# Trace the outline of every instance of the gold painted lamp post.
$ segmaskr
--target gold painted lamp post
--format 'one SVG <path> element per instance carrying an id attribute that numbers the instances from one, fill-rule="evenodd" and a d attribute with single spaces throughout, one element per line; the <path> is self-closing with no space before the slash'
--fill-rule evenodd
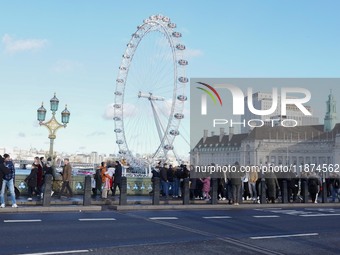
<path id="1" fill-rule="evenodd" d="M 59 101 L 55 93 L 54 96 L 50 101 L 50 109 L 52 112 L 52 118 L 49 120 L 45 122 L 46 114 L 46 110 L 43 105 L 43 102 L 41 106 L 37 111 L 37 119 L 39 122 L 40 126 L 45 126 L 49 130 L 49 134 L 48 138 L 50 139 L 50 143 L 49 156 L 53 160 L 53 164 L 55 159 L 53 155 L 54 154 L 53 149 L 54 140 L 56 137 L 56 132 L 59 128 L 64 127 L 69 123 L 70 112 L 67 110 L 67 106 L 66 104 L 65 109 L 61 112 L 61 119 L 63 124 L 61 124 L 56 120 L 55 115 L 58 108 Z"/>

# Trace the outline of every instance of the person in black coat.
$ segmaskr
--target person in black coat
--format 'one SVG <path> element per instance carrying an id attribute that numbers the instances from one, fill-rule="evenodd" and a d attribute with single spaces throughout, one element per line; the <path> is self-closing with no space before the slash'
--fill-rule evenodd
<path id="1" fill-rule="evenodd" d="M 153 183 L 155 182 L 155 178 L 160 178 L 159 169 L 159 168 L 157 165 L 154 169 L 153 167 L 151 173 L 152 173 L 151 182 Z M 153 195 L 154 191 L 155 190 L 153 190 L 149 192 L 149 195 Z M 153 188 L 153 185 L 152 186 Z"/>
<path id="2" fill-rule="evenodd" d="M 2 186 L 2 181 L 4 176 L 10 173 L 10 169 L 5 166 L 4 162 L 4 158 L 0 155 L 0 189 Z"/>
<path id="3" fill-rule="evenodd" d="M 271 166 L 270 165 L 269 170 L 265 175 L 265 180 L 267 188 L 267 193 L 269 202 L 274 203 L 277 197 L 277 195 L 280 190 L 280 188 L 276 175 L 273 170 Z"/>
<path id="4" fill-rule="evenodd" d="M 119 161 L 116 161 L 115 164 L 115 169 L 113 185 L 112 196 L 115 196 L 117 186 L 119 188 L 119 192 L 121 192 L 121 186 L 122 170 L 122 166 Z"/>
<path id="5" fill-rule="evenodd" d="M 30 175 L 28 175 L 25 179 L 26 184 L 27 182 L 28 188 L 28 201 L 32 201 L 32 198 L 33 192 L 37 186 L 37 180 L 38 166 L 36 164 L 32 164 L 32 166 L 31 170 Z"/>
<path id="6" fill-rule="evenodd" d="M 166 163 L 164 163 L 163 167 L 160 168 L 160 178 L 162 187 L 163 195 L 167 200 L 169 196 L 169 189 L 168 176 L 167 171 L 168 173 L 168 168 Z"/>
<path id="7" fill-rule="evenodd" d="M 241 177 L 240 166 L 238 162 L 235 162 L 235 167 L 236 171 L 230 173 L 231 184 L 232 188 L 233 204 L 238 206 L 241 201 L 241 190 L 242 182 Z"/>
<path id="8" fill-rule="evenodd" d="M 320 179 L 318 177 L 315 173 L 313 173 L 309 176 L 308 181 L 308 190 L 312 200 L 312 203 L 317 203 L 317 194 L 319 193 L 321 185 Z"/>

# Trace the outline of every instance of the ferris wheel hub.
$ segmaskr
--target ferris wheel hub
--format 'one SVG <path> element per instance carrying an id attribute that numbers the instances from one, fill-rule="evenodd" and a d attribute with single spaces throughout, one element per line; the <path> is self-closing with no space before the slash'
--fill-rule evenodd
<path id="1" fill-rule="evenodd" d="M 138 98 L 146 98 L 151 101 L 165 101 L 165 98 L 163 97 L 153 95 L 151 92 L 146 93 L 144 92 L 139 91 L 138 96 Z"/>

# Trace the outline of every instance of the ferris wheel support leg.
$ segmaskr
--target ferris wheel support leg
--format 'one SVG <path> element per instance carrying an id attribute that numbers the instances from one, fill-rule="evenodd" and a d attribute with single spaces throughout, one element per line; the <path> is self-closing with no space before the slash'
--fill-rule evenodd
<path id="1" fill-rule="evenodd" d="M 155 108 L 151 99 L 150 101 L 153 113 L 156 126 L 160 140 L 160 142 L 162 142 L 162 138 L 163 136 L 161 128 L 160 121 Z M 164 133 L 164 130 L 163 131 Z"/>

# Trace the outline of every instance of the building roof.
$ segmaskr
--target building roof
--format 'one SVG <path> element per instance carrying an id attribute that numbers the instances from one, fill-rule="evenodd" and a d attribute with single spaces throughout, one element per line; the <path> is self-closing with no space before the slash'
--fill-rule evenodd
<path id="1" fill-rule="evenodd" d="M 206 138 L 205 142 L 203 144 L 203 136 L 194 148 L 211 147 L 211 146 L 218 147 L 240 147 L 243 140 L 276 140 L 274 139 L 283 140 L 333 140 L 337 134 L 340 134 L 340 123 L 337 123 L 333 129 L 329 132 L 324 132 L 324 125 L 314 125 L 306 126 L 286 127 L 278 126 L 274 127 L 268 126 L 257 127 L 253 129 L 250 133 L 237 134 L 233 134 L 229 142 L 229 135 L 223 135 L 222 141 L 219 142 L 220 135 L 214 135 Z"/>
<path id="2" fill-rule="evenodd" d="M 324 125 L 297 126 L 295 127 L 285 127 L 279 126 L 273 127 L 269 126 L 257 127 L 252 130 L 247 138 L 248 139 L 262 140 L 265 139 L 275 139 L 284 140 L 288 139 L 297 140 L 327 140 L 335 138 L 336 134 L 340 133 L 340 123 L 337 123 L 331 132 L 324 132 Z"/>
<path id="3" fill-rule="evenodd" d="M 229 140 L 229 135 L 223 135 L 221 142 L 219 142 L 220 135 L 214 135 L 206 138 L 205 142 L 203 144 L 203 136 L 200 140 L 195 147 L 205 147 L 209 146 L 220 147 L 225 147 L 229 146 L 234 147 L 240 147 L 243 140 L 247 138 L 248 134 L 244 133 L 246 134 L 233 134 L 230 141 Z"/>

